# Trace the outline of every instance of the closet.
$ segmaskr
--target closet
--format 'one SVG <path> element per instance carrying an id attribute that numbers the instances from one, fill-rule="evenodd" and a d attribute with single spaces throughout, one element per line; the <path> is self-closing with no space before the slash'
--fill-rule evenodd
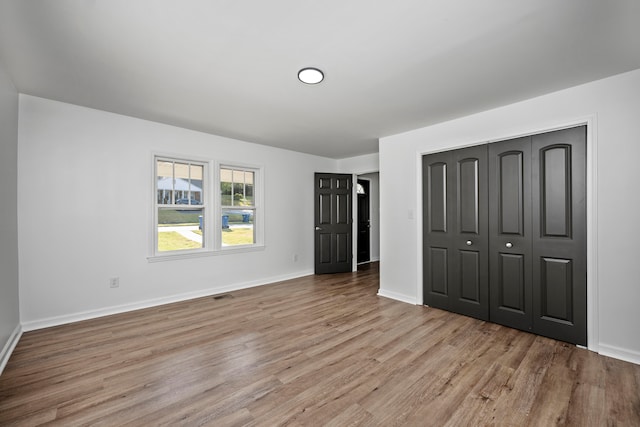
<path id="1" fill-rule="evenodd" d="M 586 345 L 586 125 L 531 136 L 423 156 L 423 270 L 424 304 L 576 344 Z"/>

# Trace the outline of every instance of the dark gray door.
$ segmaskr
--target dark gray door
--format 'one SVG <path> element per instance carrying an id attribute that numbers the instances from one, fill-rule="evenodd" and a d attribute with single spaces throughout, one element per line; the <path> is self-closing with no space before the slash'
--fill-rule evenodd
<path id="1" fill-rule="evenodd" d="M 357 192 L 358 212 L 357 218 L 358 216 L 357 255 L 357 262 L 362 263 L 370 261 L 370 195 L 369 197 L 370 184 L 368 180 L 359 180 L 357 181 L 364 192 Z"/>
<path id="2" fill-rule="evenodd" d="M 586 277 L 586 252 L 586 126 L 532 136 L 532 189 L 533 211 L 532 254 L 534 291 L 533 296 L 533 330 L 538 334 L 582 345 L 587 345 L 586 326 Z"/>
<path id="3" fill-rule="evenodd" d="M 475 147 L 423 156 L 423 210 L 424 214 L 423 233 L 423 282 L 424 304 L 485 320 L 489 316 L 488 284 L 487 170 L 487 146 Z"/>
<path id="4" fill-rule="evenodd" d="M 532 312 L 531 239 L 532 232 L 531 223 L 532 219 L 531 190 L 531 137 L 526 137 L 507 141 L 489 144 L 489 191 L 490 221 L 489 225 L 490 241 L 490 317 L 493 322 L 525 330 L 532 330 Z"/>
<path id="5" fill-rule="evenodd" d="M 341 174 L 315 173 L 315 274 L 347 272 L 352 271 L 352 208 L 351 204 L 352 182 L 352 175 Z"/>

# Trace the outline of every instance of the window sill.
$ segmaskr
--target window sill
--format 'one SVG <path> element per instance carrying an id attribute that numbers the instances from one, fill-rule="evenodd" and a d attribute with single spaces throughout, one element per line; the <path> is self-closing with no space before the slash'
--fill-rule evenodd
<path id="1" fill-rule="evenodd" d="M 227 247 L 217 250 L 207 250 L 183 253 L 175 252 L 166 254 L 149 256 L 147 259 L 149 263 L 163 262 L 177 260 L 199 258 L 205 257 L 252 252 L 265 250 L 266 246 L 264 245 L 250 245 L 252 246 L 232 247 Z"/>

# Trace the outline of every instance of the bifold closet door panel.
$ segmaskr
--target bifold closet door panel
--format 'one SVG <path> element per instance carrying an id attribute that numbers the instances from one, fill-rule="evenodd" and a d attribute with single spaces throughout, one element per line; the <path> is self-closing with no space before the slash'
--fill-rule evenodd
<path id="1" fill-rule="evenodd" d="M 485 320 L 489 318 L 488 281 L 488 238 L 487 149 L 486 145 L 424 156 L 423 160 L 424 240 L 423 252 L 424 304 Z"/>
<path id="2" fill-rule="evenodd" d="M 455 196 L 452 221 L 454 225 L 452 247 L 455 261 L 453 270 L 451 274 L 453 286 L 452 311 L 484 320 L 489 320 L 489 257 L 488 246 L 489 242 L 488 229 L 488 147 L 484 145 L 451 151 L 455 185 L 453 192 Z"/>
<path id="3" fill-rule="evenodd" d="M 490 321 L 529 331 L 532 327 L 532 248 L 531 244 L 532 224 L 531 181 L 531 137 L 527 137 L 489 144 L 489 211 L 490 317 Z"/>
<path id="4" fill-rule="evenodd" d="M 451 186 L 450 179 L 450 152 L 429 155 L 423 157 L 423 290 L 424 304 L 434 307 L 447 310 L 451 309 L 450 297 L 451 291 L 450 265 L 452 261 L 451 244 L 453 231 L 450 221 L 451 216 L 449 212 L 452 206 L 452 196 L 448 191 Z"/>
<path id="5" fill-rule="evenodd" d="M 533 331 L 538 334 L 582 345 L 586 345 L 586 167 L 586 126 L 532 136 L 532 197 L 535 208 L 533 213 L 533 281 L 535 285 L 533 296 Z"/>

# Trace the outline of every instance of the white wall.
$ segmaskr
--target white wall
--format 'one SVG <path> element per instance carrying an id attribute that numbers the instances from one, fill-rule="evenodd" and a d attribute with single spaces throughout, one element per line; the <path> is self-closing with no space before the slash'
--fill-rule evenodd
<path id="1" fill-rule="evenodd" d="M 17 186 L 18 171 L 17 167 L 18 135 L 18 94 L 1 63 L 0 66 L 0 374 L 7 360 L 21 333 L 20 329 L 18 263 Z"/>
<path id="2" fill-rule="evenodd" d="M 456 120 L 385 138 L 380 141 L 381 209 L 381 294 L 408 302 L 422 303 L 421 287 L 421 235 L 420 156 L 424 153 L 481 143 L 537 132 L 591 119 L 589 146 L 593 151 L 589 159 L 591 183 L 589 204 L 594 204 L 589 211 L 589 321 L 589 349 L 616 357 L 640 363 L 640 266 L 637 239 L 640 234 L 640 192 L 636 188 L 640 180 L 640 70 L 631 72 Z"/>
<path id="3" fill-rule="evenodd" d="M 345 173 L 362 174 L 375 172 L 379 172 L 379 152 L 371 154 L 347 158 L 337 160 L 339 173 Z"/>
<path id="4" fill-rule="evenodd" d="M 334 172 L 337 164 L 335 160 L 286 151 L 25 95 L 20 95 L 19 162 L 19 234 L 21 319 L 26 330 L 189 297 L 211 294 L 313 273 L 313 184 L 315 171 Z M 158 152 L 263 166 L 265 186 L 265 249 L 260 251 L 151 263 L 147 259 L 151 234 L 152 174 L 152 152 Z M 109 289 L 108 279 L 113 276 L 120 277 L 120 288 Z"/>

